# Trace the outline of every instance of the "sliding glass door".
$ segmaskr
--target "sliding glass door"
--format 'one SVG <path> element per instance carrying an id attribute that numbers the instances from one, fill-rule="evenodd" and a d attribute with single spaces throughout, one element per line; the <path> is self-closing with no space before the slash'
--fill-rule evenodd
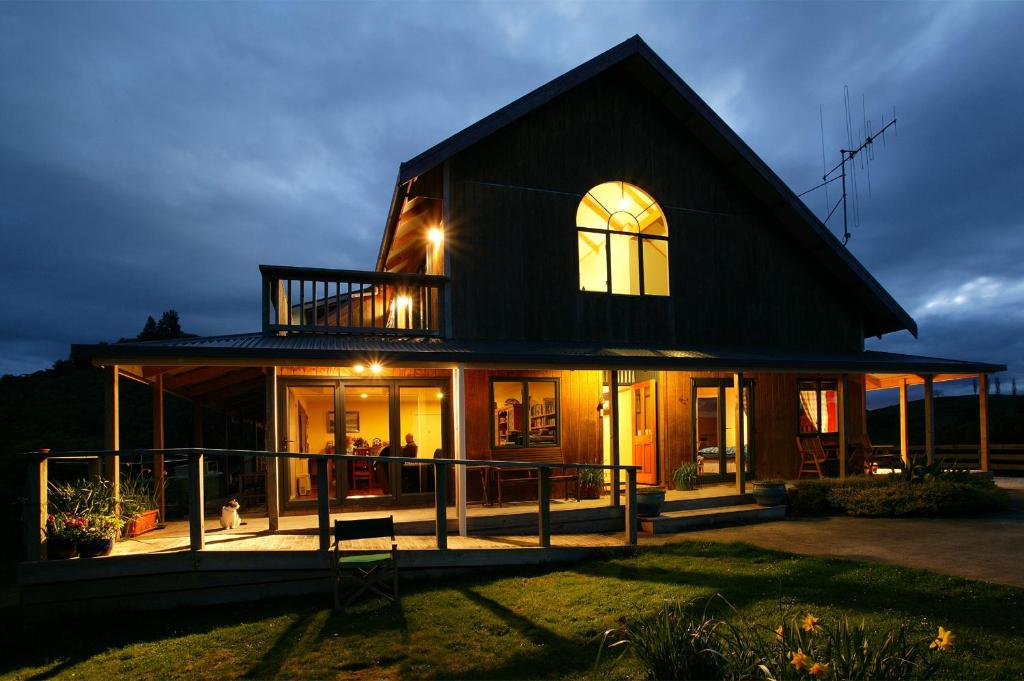
<path id="1" fill-rule="evenodd" d="M 734 382 L 729 379 L 693 379 L 692 396 L 692 418 L 694 438 L 693 443 L 699 478 L 706 482 L 725 482 L 733 480 L 736 474 L 737 453 L 742 450 L 745 475 L 751 475 L 753 455 L 753 380 L 745 380 L 743 384 L 743 426 L 739 434 L 736 426 L 737 398 Z"/>

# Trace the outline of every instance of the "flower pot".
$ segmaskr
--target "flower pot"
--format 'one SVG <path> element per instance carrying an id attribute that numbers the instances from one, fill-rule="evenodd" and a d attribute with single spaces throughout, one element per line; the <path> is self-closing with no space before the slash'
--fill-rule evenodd
<path id="1" fill-rule="evenodd" d="M 665 497 L 665 491 L 660 491 L 656 492 L 637 492 L 637 516 L 647 518 L 659 516 Z"/>
<path id="2" fill-rule="evenodd" d="M 48 560 L 55 560 L 70 559 L 78 556 L 78 547 L 76 542 L 54 537 L 46 540 L 46 555 Z"/>
<path id="3" fill-rule="evenodd" d="M 595 484 L 584 484 L 580 486 L 580 499 L 598 499 L 600 496 L 600 487 Z"/>
<path id="4" fill-rule="evenodd" d="M 114 546 L 114 538 L 108 538 L 106 539 L 95 539 L 84 541 L 79 544 L 79 554 L 80 558 L 91 558 L 109 555 L 112 551 Z"/>
<path id="5" fill-rule="evenodd" d="M 752 494 L 757 505 L 762 506 L 776 506 L 786 503 L 787 499 L 787 493 L 785 485 L 780 485 L 758 486 L 754 485 Z"/>
<path id="6" fill-rule="evenodd" d="M 131 537 L 135 537 L 150 531 L 156 529 L 159 512 L 156 508 L 141 513 L 134 516 L 127 526 L 126 536 Z"/>

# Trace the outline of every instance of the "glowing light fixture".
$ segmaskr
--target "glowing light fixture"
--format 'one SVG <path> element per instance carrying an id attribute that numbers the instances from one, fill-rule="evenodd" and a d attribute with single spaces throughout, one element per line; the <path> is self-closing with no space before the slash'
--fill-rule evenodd
<path id="1" fill-rule="evenodd" d="M 353 371 L 357 374 L 361 374 L 365 371 L 365 367 L 362 363 L 357 363 L 352 367 Z"/>
<path id="2" fill-rule="evenodd" d="M 437 399 L 444 399 L 446 393 L 438 391 L 436 394 Z"/>
<path id="3" fill-rule="evenodd" d="M 407 295 L 400 295 L 395 298 L 394 304 L 400 313 L 401 312 L 406 309 L 411 308 L 412 304 L 412 298 Z"/>
<path id="4" fill-rule="evenodd" d="M 431 227 L 428 231 L 427 235 L 430 242 L 434 244 L 435 247 L 440 246 L 443 240 L 443 231 L 438 227 Z"/>
<path id="5" fill-rule="evenodd" d="M 366 393 L 361 393 L 360 396 L 362 399 L 366 399 L 368 398 L 368 394 Z"/>
<path id="6" fill-rule="evenodd" d="M 370 370 L 372 374 L 377 375 L 381 374 L 383 368 L 381 364 L 377 362 L 375 362 L 370 365 Z"/>

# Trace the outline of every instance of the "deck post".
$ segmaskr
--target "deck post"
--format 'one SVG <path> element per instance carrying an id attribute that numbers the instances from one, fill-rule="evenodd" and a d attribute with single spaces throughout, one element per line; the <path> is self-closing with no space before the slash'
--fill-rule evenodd
<path id="1" fill-rule="evenodd" d="M 925 435 L 924 433 L 926 462 L 929 466 L 934 462 L 935 454 L 935 441 L 933 387 L 933 376 L 929 374 L 924 376 L 924 419 Z"/>
<path id="2" fill-rule="evenodd" d="M 47 518 L 48 462 L 46 453 L 39 452 L 33 455 L 27 466 L 27 485 L 25 501 L 25 510 L 23 523 L 26 561 L 41 561 L 45 556 L 43 543 Z"/>
<path id="3" fill-rule="evenodd" d="M 152 445 L 155 450 L 163 450 L 165 446 L 164 405 L 163 374 L 157 374 L 152 384 L 152 406 L 153 430 Z M 166 505 L 165 456 L 162 451 L 153 455 L 153 470 L 154 490 L 156 497 L 160 523 L 166 523 Z"/>
<path id="4" fill-rule="evenodd" d="M 848 451 L 847 416 L 847 374 L 842 374 L 837 384 L 837 413 L 838 417 L 837 430 L 839 475 L 840 479 L 845 479 L 848 473 L 847 468 Z"/>
<path id="5" fill-rule="evenodd" d="M 189 511 L 190 551 L 199 551 L 205 549 L 204 524 L 204 510 L 205 506 L 204 489 L 204 457 L 201 450 L 196 450 L 189 454 L 189 482 L 190 486 Z"/>
<path id="6" fill-rule="evenodd" d="M 265 397 L 266 409 L 265 434 L 265 445 L 267 452 L 276 453 L 280 444 L 277 423 L 277 367 L 267 367 L 266 372 L 266 393 Z M 268 520 L 268 528 L 270 532 L 276 532 L 279 528 L 280 502 L 278 472 L 278 457 L 268 456 L 266 470 L 266 501 Z"/>
<path id="7" fill-rule="evenodd" d="M 438 550 L 443 551 L 447 549 L 447 516 L 446 512 L 447 498 L 447 464 L 442 460 L 434 460 L 435 493 L 435 528 L 436 542 Z"/>
<path id="8" fill-rule="evenodd" d="M 746 494 L 745 459 L 744 447 L 745 443 L 743 384 L 743 372 L 734 372 L 734 387 L 736 394 L 735 433 L 734 437 L 735 445 L 736 487 L 738 495 Z"/>
<path id="9" fill-rule="evenodd" d="M 978 375 L 979 419 L 979 467 L 981 471 L 986 472 L 990 471 L 990 466 L 988 408 L 987 389 L 988 391 L 988 375 L 983 373 Z"/>
<path id="10" fill-rule="evenodd" d="M 317 466 L 318 504 L 319 547 L 322 552 L 330 549 L 330 524 L 328 460 L 324 458 L 316 461 Z"/>
<path id="11" fill-rule="evenodd" d="M 105 367 L 104 397 L 105 415 L 104 448 L 109 451 L 117 452 L 120 448 L 119 405 L 119 369 L 117 365 Z M 118 454 L 102 458 L 100 465 L 103 472 L 103 477 L 111 483 L 115 507 L 119 509 L 120 499 L 120 463 Z"/>
<path id="12" fill-rule="evenodd" d="M 539 545 L 544 548 L 550 548 L 551 544 L 550 509 L 550 485 L 551 469 L 545 466 L 539 469 L 538 486 L 538 531 Z"/>
<path id="13" fill-rule="evenodd" d="M 905 470 L 909 470 L 912 464 L 909 443 L 909 429 L 908 425 L 909 421 L 908 406 L 908 381 L 905 376 L 901 378 L 899 386 L 899 408 L 900 430 L 900 451 Z"/>
<path id="14" fill-rule="evenodd" d="M 626 488 L 625 519 L 625 543 L 628 547 L 637 545 L 638 526 L 637 511 L 637 473 L 635 467 L 631 467 L 626 470 L 626 477 L 627 483 Z"/>
<path id="15" fill-rule="evenodd" d="M 610 501 L 611 505 L 617 507 L 621 506 L 620 483 L 620 471 L 618 467 L 620 462 L 619 447 L 618 418 L 618 379 L 617 370 L 611 369 L 609 373 L 610 429 L 609 433 L 610 453 L 610 461 L 612 465 L 611 478 Z"/>
<path id="16" fill-rule="evenodd" d="M 453 389 L 452 400 L 454 423 L 454 460 L 467 460 L 466 406 L 465 393 L 465 364 L 460 364 L 453 371 Z M 467 520 L 467 470 L 465 465 L 456 465 L 455 477 L 457 513 L 459 534 L 464 537 L 468 535 Z"/>

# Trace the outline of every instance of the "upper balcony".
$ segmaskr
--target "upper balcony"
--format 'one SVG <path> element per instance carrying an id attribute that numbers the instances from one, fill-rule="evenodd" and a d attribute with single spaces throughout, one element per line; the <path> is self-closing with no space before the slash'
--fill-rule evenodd
<path id="1" fill-rule="evenodd" d="M 321 333 L 384 334 L 408 336 L 442 336 L 444 332 L 444 305 L 448 278 L 444 276 L 393 272 L 377 272 L 261 265 L 262 283 L 262 325 L 264 333 Z"/>

